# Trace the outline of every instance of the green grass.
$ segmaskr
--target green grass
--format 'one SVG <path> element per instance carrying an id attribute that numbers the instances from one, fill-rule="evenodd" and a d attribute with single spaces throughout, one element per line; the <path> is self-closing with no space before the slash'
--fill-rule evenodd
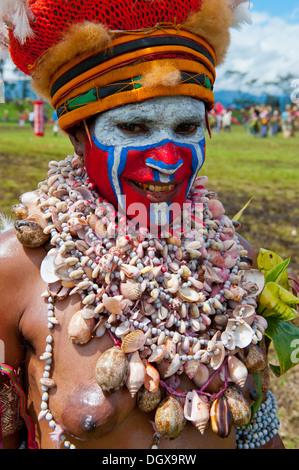
<path id="1" fill-rule="evenodd" d="M 249 240 L 257 251 L 261 247 L 273 250 L 285 258 L 292 256 L 291 267 L 299 275 L 299 186 L 298 135 L 291 139 L 284 139 L 281 135 L 265 139 L 255 138 L 247 133 L 240 127 L 233 127 L 232 132 L 213 136 L 212 141 L 207 137 L 207 158 L 201 173 L 209 176 L 210 188 L 218 193 L 225 206 L 228 216 L 234 216 L 253 195 L 254 198 L 242 217 L 242 235 Z M 38 182 L 45 179 L 48 161 L 63 159 L 73 149 L 66 135 L 53 136 L 51 125 L 47 126 L 45 137 L 35 137 L 29 124 L 21 129 L 16 125 L 5 125 L 2 121 L 0 129 L 0 212 L 10 216 L 12 206 L 23 192 L 35 189 Z M 281 379 L 273 379 L 273 388 L 279 402 L 279 411 L 282 423 L 282 434 L 286 448 L 299 448 L 299 440 L 297 436 L 299 413 L 299 401 L 296 397 L 299 393 L 299 371 L 290 371 Z"/>
<path id="2" fill-rule="evenodd" d="M 11 209 L 12 205 L 18 202 L 20 194 L 26 191 L 36 189 L 37 183 L 45 178 L 49 161 L 64 159 L 67 154 L 72 151 L 72 147 L 68 138 L 66 135 L 53 136 L 51 126 L 47 126 L 45 136 L 43 137 L 36 137 L 33 132 L 32 128 L 27 124 L 23 129 L 16 126 L 4 126 L 0 126 L 0 139 L 1 143 L 0 158 L 0 211 L 7 215 L 11 214 Z"/>
<path id="3" fill-rule="evenodd" d="M 224 202 L 229 216 L 234 216 L 252 196 L 253 199 L 242 218 L 243 229 L 242 233 L 253 245 L 257 250 L 261 247 L 274 250 L 284 257 L 292 256 L 294 270 L 299 271 L 298 251 L 299 247 L 299 183 L 298 136 L 286 140 L 281 134 L 275 137 L 271 136 L 265 139 L 256 138 L 248 134 L 238 127 L 234 127 L 231 133 L 223 133 L 213 136 L 212 140 L 207 140 L 207 159 L 203 170 L 209 177 L 210 185 L 219 195 Z"/>

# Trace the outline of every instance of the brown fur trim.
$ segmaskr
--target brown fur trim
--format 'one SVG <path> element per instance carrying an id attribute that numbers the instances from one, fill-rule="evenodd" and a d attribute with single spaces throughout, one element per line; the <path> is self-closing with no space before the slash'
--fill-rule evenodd
<path id="1" fill-rule="evenodd" d="M 142 85 L 150 88 L 159 85 L 168 86 L 172 87 L 177 86 L 181 83 L 181 73 L 179 69 L 170 63 L 163 63 L 163 65 L 160 64 L 159 61 L 155 61 L 152 65 L 152 70 L 143 76 L 141 81 Z"/>
<path id="2" fill-rule="evenodd" d="M 67 62 L 79 55 L 98 51 L 109 46 L 112 37 L 104 26 L 89 22 L 84 22 L 72 26 L 62 41 L 54 46 L 43 54 L 39 60 L 35 70 L 32 75 L 33 80 L 31 85 L 37 94 L 43 97 L 48 101 L 50 100 L 50 92 L 49 88 L 51 79 L 55 72 Z"/>
<path id="3" fill-rule="evenodd" d="M 50 83 L 54 73 L 66 63 L 78 56 L 86 54 L 95 53 L 109 46 L 113 36 L 109 32 L 105 26 L 89 22 L 84 22 L 72 26 L 68 32 L 61 41 L 43 54 L 40 58 L 32 75 L 33 80 L 32 85 L 37 94 L 49 101 Z M 227 0 L 205 0 L 199 13 L 191 14 L 182 27 L 186 30 L 202 38 L 209 43 L 216 53 L 216 66 L 223 62 L 230 40 L 230 34 L 229 29 L 232 24 L 232 12 L 228 5 Z M 175 73 L 171 76 L 175 78 Z"/>
<path id="4" fill-rule="evenodd" d="M 215 51 L 216 57 L 216 65 L 220 65 L 224 60 L 230 41 L 230 34 L 229 29 L 232 24 L 232 12 L 228 5 L 227 0 L 205 0 L 201 11 L 190 16 L 183 25 L 183 28 L 203 38 L 212 46 Z"/>

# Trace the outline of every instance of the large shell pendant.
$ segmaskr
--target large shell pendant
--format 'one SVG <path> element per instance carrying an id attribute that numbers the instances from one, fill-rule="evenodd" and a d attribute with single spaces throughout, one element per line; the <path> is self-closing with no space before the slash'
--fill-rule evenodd
<path id="1" fill-rule="evenodd" d="M 248 371 L 245 365 L 235 356 L 229 356 L 228 359 L 228 367 L 230 379 L 242 388 L 245 384 L 246 380 L 248 376 Z"/>
<path id="2" fill-rule="evenodd" d="M 180 435 L 184 428 L 185 423 L 185 419 L 183 409 L 178 400 L 171 396 L 169 396 L 161 402 L 156 411 L 155 416 L 155 426 L 158 433 L 163 437 L 170 439 L 176 439 Z"/>
<path id="3" fill-rule="evenodd" d="M 221 396 L 214 400 L 211 407 L 210 412 L 210 421 L 211 427 L 214 433 L 216 433 L 219 437 L 226 438 L 229 436 L 231 430 L 232 424 L 231 414 L 227 399 L 225 396 L 221 395 Z"/>
<path id="4" fill-rule="evenodd" d="M 126 382 L 126 386 L 128 389 L 132 398 L 134 398 L 138 391 L 144 383 L 146 373 L 144 364 L 141 359 L 138 351 L 134 351 L 129 359 L 128 374 Z"/>
<path id="5" fill-rule="evenodd" d="M 186 396 L 184 408 L 184 415 L 187 420 L 192 422 L 201 433 L 203 434 L 210 417 L 210 406 L 209 401 L 207 397 L 203 395 L 199 395 L 195 390 L 191 390 L 193 391 L 188 392 Z"/>
<path id="6" fill-rule="evenodd" d="M 234 384 L 230 383 L 227 388 L 224 394 L 227 399 L 228 404 L 231 412 L 232 420 L 232 425 L 238 427 L 242 427 L 248 424 L 251 417 L 251 408 L 248 402 L 245 398 L 240 390 Z"/>
<path id="7" fill-rule="evenodd" d="M 115 392 L 121 388 L 125 383 L 127 378 L 128 370 L 128 360 L 125 354 L 121 350 L 120 348 L 115 346 L 105 351 L 100 357 L 97 362 L 95 370 L 96 381 L 103 391 L 111 393 Z"/>
<path id="8" fill-rule="evenodd" d="M 250 344 L 245 350 L 241 350 L 238 354 L 240 359 L 247 368 L 249 374 L 257 374 L 266 368 L 267 364 L 267 359 L 265 354 L 260 347 L 254 344 Z"/>

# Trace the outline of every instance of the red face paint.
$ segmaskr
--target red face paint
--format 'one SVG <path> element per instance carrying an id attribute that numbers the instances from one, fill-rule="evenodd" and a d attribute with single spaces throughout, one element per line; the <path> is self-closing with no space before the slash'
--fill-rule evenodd
<path id="1" fill-rule="evenodd" d="M 145 208 L 143 212 L 147 219 L 144 223 L 148 224 L 150 220 L 150 212 L 155 204 L 165 204 L 178 212 L 185 201 L 192 181 L 200 167 L 204 158 L 204 141 L 200 142 L 197 150 L 193 145 L 176 143 L 168 140 L 152 146 L 127 148 L 106 147 L 100 144 L 94 136 L 92 145 L 88 140 L 85 144 L 85 150 L 86 166 L 89 177 L 96 185 L 100 194 L 108 200 L 114 207 L 119 208 L 119 196 L 126 195 L 126 214 L 134 218 L 136 206 L 140 204 Z M 176 217 L 176 213 L 170 213 L 171 219 Z"/>

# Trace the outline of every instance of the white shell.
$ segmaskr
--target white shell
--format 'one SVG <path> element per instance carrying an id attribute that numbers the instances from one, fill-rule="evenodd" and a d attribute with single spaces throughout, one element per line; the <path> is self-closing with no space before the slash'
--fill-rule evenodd
<path id="1" fill-rule="evenodd" d="M 194 390 L 188 392 L 186 396 L 184 408 L 184 415 L 187 420 L 192 422 L 202 434 L 203 434 L 210 417 L 210 406 L 208 400 L 206 396 L 200 395 Z"/>
<path id="2" fill-rule="evenodd" d="M 229 356 L 228 359 L 228 367 L 229 375 L 230 379 L 242 388 L 245 384 L 248 375 L 248 371 L 245 365 L 235 356 Z"/>
<path id="3" fill-rule="evenodd" d="M 166 371 L 164 375 L 164 378 L 170 377 L 171 376 L 177 372 L 181 365 L 180 357 L 178 353 L 174 355 L 174 357 Z"/>
<path id="4" fill-rule="evenodd" d="M 188 287 L 183 287 L 185 288 L 180 288 L 178 292 L 180 297 L 184 300 L 185 300 L 192 303 L 193 302 L 200 302 L 201 300 L 201 294 L 197 292 L 193 289 Z"/>
<path id="5" fill-rule="evenodd" d="M 128 376 L 126 382 L 126 386 L 128 389 L 132 398 L 134 398 L 138 391 L 144 383 L 146 373 L 144 364 L 141 359 L 138 351 L 134 351 L 129 360 L 128 372 Z"/>
<path id="6" fill-rule="evenodd" d="M 140 275 L 140 270 L 135 266 L 127 264 L 122 264 L 121 266 L 121 270 L 127 277 L 132 278 Z"/>
<path id="7" fill-rule="evenodd" d="M 254 333 L 251 327 L 243 320 L 229 319 L 227 325 L 226 330 L 222 333 L 221 338 L 222 342 L 226 340 L 230 337 L 232 337 L 235 345 L 231 344 L 231 347 L 225 345 L 227 349 L 234 349 L 235 347 L 244 348 L 248 346 L 251 343 Z"/>
<path id="8" fill-rule="evenodd" d="M 44 282 L 48 283 L 52 283 L 56 282 L 60 279 L 59 278 L 55 272 L 56 267 L 55 264 L 55 258 L 57 254 L 57 250 L 50 250 L 44 258 L 41 264 L 40 271 L 41 276 Z"/>
<path id="9" fill-rule="evenodd" d="M 254 269 L 251 269 L 247 270 L 243 270 L 239 271 L 239 275 L 241 275 L 242 283 L 244 283 L 251 282 L 256 284 L 258 289 L 255 295 L 259 295 L 262 291 L 265 285 L 265 279 L 264 275 L 260 270 Z"/>
<path id="10" fill-rule="evenodd" d="M 256 316 L 255 309 L 252 305 L 242 304 L 235 308 L 233 312 L 233 316 L 237 319 L 239 320 L 243 320 L 250 325 L 252 324 Z"/>

